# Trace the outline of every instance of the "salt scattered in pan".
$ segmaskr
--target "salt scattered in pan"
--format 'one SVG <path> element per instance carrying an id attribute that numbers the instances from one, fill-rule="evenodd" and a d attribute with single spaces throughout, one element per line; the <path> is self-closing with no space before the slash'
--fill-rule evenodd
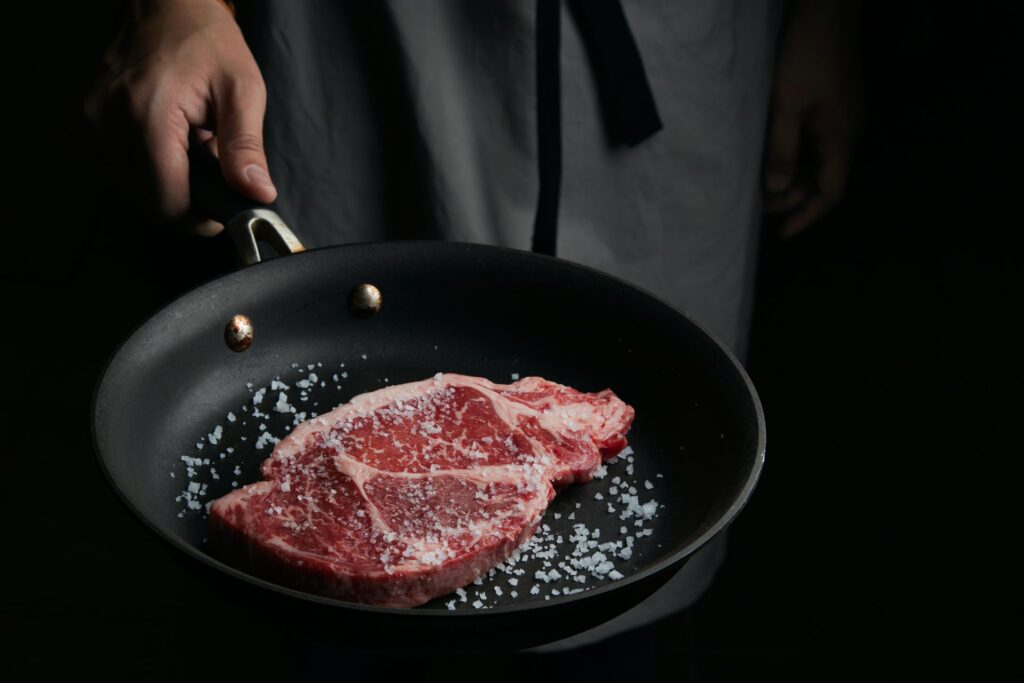
<path id="1" fill-rule="evenodd" d="M 460 589 L 444 604 L 449 610 L 470 607 L 485 610 L 507 598 L 517 599 L 521 593 L 546 598 L 572 595 L 623 578 L 630 573 L 624 565 L 642 553 L 653 531 L 649 524 L 662 506 L 655 501 L 641 499 L 638 491 L 654 491 L 654 481 L 664 477 L 660 472 L 650 479 L 632 478 L 636 467 L 633 450 L 627 447 L 616 458 L 606 461 L 594 473 L 590 486 L 597 501 L 608 499 L 608 523 L 622 521 L 611 526 L 588 516 L 586 524 L 581 524 L 573 510 L 567 514 L 551 511 L 547 518 L 552 523 L 540 525 L 534 535 L 505 562 L 473 582 L 479 588 L 471 600 L 465 589 Z M 279 440 L 272 433 L 282 434 L 307 419 L 307 414 L 290 406 L 287 382 L 277 378 L 267 386 L 256 388 L 249 384 L 250 401 L 240 408 L 258 419 L 258 437 L 255 451 L 262 451 Z M 242 471 L 237 459 L 227 465 L 234 477 L 228 477 L 209 466 L 209 459 L 182 457 L 181 461 L 196 485 L 182 491 L 176 499 L 184 505 L 178 516 L 204 512 L 209 501 L 247 482 L 239 482 Z M 229 412 L 224 426 L 216 426 L 196 447 L 201 451 L 203 443 L 223 443 L 219 461 L 236 450 L 227 443 L 243 444 L 241 457 L 262 460 L 266 455 L 245 450 L 246 436 L 230 430 L 246 428 L 233 411 Z M 312 370 L 321 364 L 294 368 L 305 375 L 290 382 L 314 405 L 316 384 L 327 387 Z M 269 414 L 259 411 L 269 390 L 277 395 Z M 611 467 L 624 460 L 626 465 L 609 483 L 597 483 L 609 476 Z M 347 372 L 339 371 L 331 377 L 336 383 L 348 378 Z M 203 479 L 218 487 L 208 494 Z M 230 489 L 218 482 L 230 479 Z M 575 502 L 575 509 L 582 509 L 582 503 Z M 289 481 L 281 486 L 291 489 Z"/>
<path id="2" fill-rule="evenodd" d="M 271 443 L 275 444 L 279 442 L 280 440 L 276 438 L 269 432 L 265 431 L 259 437 L 256 442 L 255 446 L 257 450 L 262 450 L 266 445 Z"/>
<path id="3" fill-rule="evenodd" d="M 287 395 L 283 392 L 279 392 L 278 399 L 274 407 L 274 411 L 280 413 L 293 413 L 297 410 L 289 404 L 287 400 Z"/>
<path id="4" fill-rule="evenodd" d="M 221 425 L 217 425 L 211 433 L 207 435 L 207 439 L 210 444 L 213 445 L 217 444 L 223 434 L 223 429 Z"/>

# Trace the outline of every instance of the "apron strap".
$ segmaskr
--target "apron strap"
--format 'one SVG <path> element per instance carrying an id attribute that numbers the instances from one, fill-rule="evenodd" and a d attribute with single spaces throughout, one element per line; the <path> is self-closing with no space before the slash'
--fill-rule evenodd
<path id="1" fill-rule="evenodd" d="M 640 55 L 619 0 L 567 0 L 578 27 L 595 76 L 605 127 L 611 144 L 633 146 L 653 135 L 663 127 Z M 533 251 L 554 256 L 556 252 L 559 191 L 562 167 L 561 146 L 560 81 L 560 0 L 537 0 L 536 39 L 538 153 L 540 188 L 532 244 Z"/>
<path id="2" fill-rule="evenodd" d="M 534 227 L 532 251 L 554 256 L 556 251 L 557 221 L 561 172 L 560 79 L 560 0 L 537 0 L 536 29 L 536 58 L 538 150 L 539 172 L 539 195 Z"/>
<path id="3" fill-rule="evenodd" d="M 595 75 L 602 113 L 610 142 L 614 145 L 623 144 L 634 146 L 654 134 L 663 127 L 640 55 L 623 9 L 620 0 L 568 0 Z"/>

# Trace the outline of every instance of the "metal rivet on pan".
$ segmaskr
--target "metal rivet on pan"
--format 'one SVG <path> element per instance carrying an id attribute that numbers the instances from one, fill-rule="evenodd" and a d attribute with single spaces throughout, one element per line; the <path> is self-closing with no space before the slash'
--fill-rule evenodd
<path id="1" fill-rule="evenodd" d="M 356 286 L 352 291 L 349 298 L 349 306 L 353 314 L 362 317 L 370 317 L 378 313 L 382 305 L 382 295 L 380 291 L 375 285 L 364 283 Z"/>
<path id="2" fill-rule="evenodd" d="M 239 314 L 232 317 L 225 328 L 224 335 L 227 346 L 234 351 L 239 352 L 245 351 L 252 344 L 254 331 L 251 320 L 247 316 Z"/>

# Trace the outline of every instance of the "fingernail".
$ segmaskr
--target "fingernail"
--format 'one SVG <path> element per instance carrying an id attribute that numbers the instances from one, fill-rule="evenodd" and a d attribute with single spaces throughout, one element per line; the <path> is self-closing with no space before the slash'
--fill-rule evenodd
<path id="1" fill-rule="evenodd" d="M 765 184 L 767 189 L 772 192 L 781 192 L 788 188 L 789 183 L 789 179 L 787 175 L 779 173 L 773 173 L 769 172 L 766 176 Z"/>
<path id="2" fill-rule="evenodd" d="M 277 192 L 266 170 L 255 164 L 250 164 L 244 168 L 244 173 L 248 181 L 259 186 L 264 187 L 272 191 Z"/>

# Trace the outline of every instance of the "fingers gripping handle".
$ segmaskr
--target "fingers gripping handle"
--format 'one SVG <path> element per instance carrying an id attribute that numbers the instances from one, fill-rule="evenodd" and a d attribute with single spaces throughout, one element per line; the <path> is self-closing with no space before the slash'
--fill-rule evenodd
<path id="1" fill-rule="evenodd" d="M 188 150 L 189 162 L 190 192 L 193 206 L 213 219 L 224 224 L 235 246 L 240 261 L 244 266 L 258 263 L 261 259 L 257 243 L 261 241 L 269 243 L 278 254 L 289 254 L 304 251 L 303 245 L 276 212 L 244 197 L 229 187 L 222 175 L 218 161 L 197 137 L 192 134 Z"/>

